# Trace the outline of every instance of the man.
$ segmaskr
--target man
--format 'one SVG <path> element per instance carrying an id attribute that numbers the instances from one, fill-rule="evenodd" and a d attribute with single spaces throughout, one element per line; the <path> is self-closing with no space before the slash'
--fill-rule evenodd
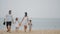
<path id="1" fill-rule="evenodd" d="M 13 18 L 11 14 L 11 10 L 9 10 L 9 14 L 5 16 L 7 17 L 5 18 L 6 22 L 7 32 L 10 32 L 11 30 L 11 25 L 13 21 Z"/>

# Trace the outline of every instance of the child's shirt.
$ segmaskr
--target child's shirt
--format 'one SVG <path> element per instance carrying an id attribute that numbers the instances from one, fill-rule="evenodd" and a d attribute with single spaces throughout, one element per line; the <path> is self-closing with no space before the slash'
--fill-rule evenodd
<path id="1" fill-rule="evenodd" d="M 31 26 L 32 26 L 32 23 L 29 22 L 28 25 Z"/>
<path id="2" fill-rule="evenodd" d="M 18 27 L 19 27 L 19 22 L 17 21 L 15 21 L 15 26 Z"/>

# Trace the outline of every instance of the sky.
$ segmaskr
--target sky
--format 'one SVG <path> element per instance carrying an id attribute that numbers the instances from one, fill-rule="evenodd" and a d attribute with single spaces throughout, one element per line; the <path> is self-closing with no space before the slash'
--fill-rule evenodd
<path id="1" fill-rule="evenodd" d="M 10 10 L 12 10 L 12 13 L 13 17 L 19 17 L 19 18 L 24 16 L 24 12 L 27 12 L 29 17 L 34 18 L 60 18 L 60 0 L 0 0 L 0 17 L 5 17 L 5 15 L 8 14 L 9 9 Z"/>

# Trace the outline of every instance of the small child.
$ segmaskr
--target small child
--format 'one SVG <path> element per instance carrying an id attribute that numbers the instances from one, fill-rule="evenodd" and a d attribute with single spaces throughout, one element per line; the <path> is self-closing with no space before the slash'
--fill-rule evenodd
<path id="1" fill-rule="evenodd" d="M 33 20 L 29 20 L 29 24 L 28 22 L 29 27 L 29 31 L 31 31 L 32 26 L 32 22 L 31 21 Z"/>
<path id="2" fill-rule="evenodd" d="M 19 23 L 18 18 L 15 19 L 15 23 L 16 31 L 20 30 L 19 29 Z"/>

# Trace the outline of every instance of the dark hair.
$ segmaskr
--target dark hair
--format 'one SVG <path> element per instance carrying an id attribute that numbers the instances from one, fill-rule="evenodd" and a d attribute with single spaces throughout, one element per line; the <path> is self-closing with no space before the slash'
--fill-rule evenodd
<path id="1" fill-rule="evenodd" d="M 16 19 L 17 20 L 18 20 L 17 16 Z"/>
<path id="2" fill-rule="evenodd" d="M 25 12 L 25 18 L 27 16 L 27 12 Z"/>
<path id="3" fill-rule="evenodd" d="M 9 14 L 11 14 L 11 10 L 9 10 Z"/>
<path id="4" fill-rule="evenodd" d="M 30 22 L 32 21 L 31 19 Z"/>

